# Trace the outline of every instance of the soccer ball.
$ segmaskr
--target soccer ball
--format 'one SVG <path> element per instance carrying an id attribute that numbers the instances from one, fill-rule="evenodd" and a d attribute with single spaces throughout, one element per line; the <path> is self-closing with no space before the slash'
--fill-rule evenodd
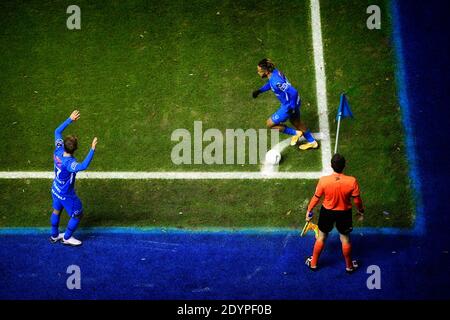
<path id="1" fill-rule="evenodd" d="M 265 164 L 272 165 L 277 165 L 279 164 L 281 159 L 281 155 L 279 151 L 275 150 L 272 149 L 267 152 L 265 158 Z"/>

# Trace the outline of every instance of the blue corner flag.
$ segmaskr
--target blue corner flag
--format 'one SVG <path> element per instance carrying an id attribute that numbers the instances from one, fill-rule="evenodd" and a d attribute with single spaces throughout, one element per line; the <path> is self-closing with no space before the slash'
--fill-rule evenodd
<path id="1" fill-rule="evenodd" d="M 345 94 L 343 93 L 342 92 L 340 99 L 340 104 L 338 110 L 337 117 L 336 115 L 336 120 L 339 120 L 339 117 L 344 118 L 349 117 L 353 118 L 353 115 L 351 111 L 350 106 L 347 99 Z"/>

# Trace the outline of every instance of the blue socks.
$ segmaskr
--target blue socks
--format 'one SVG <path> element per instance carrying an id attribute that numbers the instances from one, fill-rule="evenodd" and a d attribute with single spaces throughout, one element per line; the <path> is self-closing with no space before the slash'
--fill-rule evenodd
<path id="1" fill-rule="evenodd" d="M 56 238 L 59 234 L 59 229 L 60 215 L 58 214 L 52 213 L 50 220 L 51 224 L 51 234 L 53 238 Z"/>
<path id="2" fill-rule="evenodd" d="M 298 133 L 295 132 L 297 131 L 289 127 L 285 126 L 282 132 L 285 134 L 291 135 L 294 136 Z"/>
<path id="3" fill-rule="evenodd" d="M 314 142 L 315 140 L 310 131 L 311 130 L 308 130 L 303 133 L 303 134 L 306 140 L 310 143 Z"/>
<path id="4" fill-rule="evenodd" d="M 64 239 L 67 240 L 71 237 L 79 225 L 81 216 L 77 218 L 72 217 L 69 221 L 64 235 Z M 59 230 L 60 214 L 58 214 L 52 213 L 50 220 L 51 224 L 51 235 L 54 239 L 55 238 L 59 235 Z"/>
<path id="5" fill-rule="evenodd" d="M 295 129 L 285 126 L 282 132 L 285 134 L 294 136 L 297 134 Z M 314 142 L 315 140 L 310 131 L 311 130 L 308 130 L 303 133 L 303 134 L 306 140 L 310 143 Z"/>
<path id="6" fill-rule="evenodd" d="M 69 221 L 64 235 L 64 239 L 67 240 L 70 238 L 77 228 L 79 224 L 80 220 L 80 218 L 76 218 L 72 217 Z"/>

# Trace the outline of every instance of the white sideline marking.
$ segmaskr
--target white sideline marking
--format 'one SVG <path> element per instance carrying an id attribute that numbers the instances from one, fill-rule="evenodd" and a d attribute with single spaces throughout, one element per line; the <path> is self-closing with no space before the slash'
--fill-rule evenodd
<path id="1" fill-rule="evenodd" d="M 320 6 L 319 0 L 311 0 L 311 19 L 314 59 L 316 83 L 317 101 L 319 117 L 319 122 L 320 132 L 322 133 L 323 137 L 321 144 L 322 156 L 322 166 L 324 174 L 330 174 L 331 172 L 330 164 L 331 160 L 331 147 L 329 126 L 328 117 L 327 92 L 326 87 L 326 80 L 323 47 L 322 34 L 321 27 Z"/>
<path id="2" fill-rule="evenodd" d="M 118 171 L 114 172 L 102 172 L 88 171 L 77 173 L 77 179 L 114 179 L 137 180 L 148 180 L 152 179 L 169 180 L 178 180 L 227 179 L 317 179 L 323 176 L 322 172 L 277 172 L 277 170 L 264 169 L 260 172 L 197 172 L 162 172 L 122 172 Z M 54 179 L 54 172 L 34 171 L 0 171 L 0 179 Z M 290 137 L 277 144 L 273 149 L 277 149 L 281 152 L 290 145 Z M 321 133 L 314 133 L 316 139 L 322 139 Z"/>
<path id="3" fill-rule="evenodd" d="M 164 180 L 195 180 L 218 179 L 233 179 L 237 180 L 246 179 L 317 179 L 324 175 L 322 172 L 273 172 L 269 173 L 257 172 L 174 172 L 103 172 L 86 171 L 88 172 L 81 172 L 77 174 L 77 179 L 114 179 L 137 180 L 159 179 Z M 17 171 L 15 172 L 0 172 L 0 179 L 54 179 L 54 172 L 35 172 Z"/>
<path id="4" fill-rule="evenodd" d="M 136 179 L 140 180 L 147 179 L 186 179 L 190 180 L 211 179 L 317 179 L 322 176 L 331 173 L 330 163 L 331 159 L 331 147 L 329 127 L 325 69 L 323 49 L 319 0 L 311 0 L 311 19 L 316 85 L 317 101 L 320 133 L 313 133 L 314 137 L 321 142 L 320 148 L 322 155 L 322 172 L 278 172 L 278 165 L 274 168 L 268 168 L 263 165 L 260 172 L 149 172 L 81 172 L 76 176 L 80 179 Z M 0 179 L 54 179 L 54 172 L 17 171 L 0 172 Z M 290 138 L 281 142 L 275 147 L 281 152 L 289 145 Z"/>

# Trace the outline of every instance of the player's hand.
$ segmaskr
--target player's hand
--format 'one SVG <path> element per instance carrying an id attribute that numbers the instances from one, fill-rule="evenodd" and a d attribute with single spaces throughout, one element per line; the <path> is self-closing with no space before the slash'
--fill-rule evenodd
<path id="1" fill-rule="evenodd" d="M 313 211 L 310 211 L 306 213 L 305 220 L 306 221 L 308 222 L 312 220 L 314 214 Z"/>
<path id="2" fill-rule="evenodd" d="M 94 150 L 95 150 L 97 143 L 98 140 L 97 137 L 95 137 L 92 142 L 92 144 L 91 149 Z"/>
<path id="3" fill-rule="evenodd" d="M 363 222 L 364 220 L 364 210 L 359 210 L 357 213 L 357 221 L 359 222 Z"/>
<path id="4" fill-rule="evenodd" d="M 77 121 L 80 117 L 80 112 L 78 110 L 74 110 L 71 114 L 70 117 L 72 121 Z"/>
<path id="5" fill-rule="evenodd" d="M 253 98 L 257 98 L 258 96 L 261 92 L 260 90 L 255 90 L 257 91 L 253 91 L 252 96 Z"/>

